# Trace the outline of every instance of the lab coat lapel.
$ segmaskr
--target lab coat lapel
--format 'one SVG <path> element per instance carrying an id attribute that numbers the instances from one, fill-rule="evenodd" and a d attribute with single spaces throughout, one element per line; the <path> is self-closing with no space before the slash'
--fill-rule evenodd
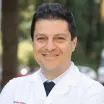
<path id="1" fill-rule="evenodd" d="M 40 77 L 40 70 L 38 71 L 32 75 L 32 76 L 29 81 L 31 83 L 30 92 L 31 94 L 29 95 L 33 95 L 35 100 L 39 101 L 43 101 L 46 97 L 46 95 L 44 87 L 42 81 Z"/>
<path id="2" fill-rule="evenodd" d="M 57 101 L 57 98 L 63 96 L 61 95 L 69 94 L 71 90 L 72 86 L 73 87 L 79 86 L 78 85 L 80 79 L 78 78 L 80 78 L 80 74 L 78 68 L 73 64 L 75 63 L 72 63 L 66 76 L 60 81 L 56 84 L 50 93 L 47 100 L 52 102 L 53 101 L 56 99 Z"/>

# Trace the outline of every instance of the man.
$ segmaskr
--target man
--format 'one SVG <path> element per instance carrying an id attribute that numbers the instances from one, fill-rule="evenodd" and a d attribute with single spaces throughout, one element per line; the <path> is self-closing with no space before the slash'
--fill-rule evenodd
<path id="1" fill-rule="evenodd" d="M 77 41 L 77 34 L 75 25 L 72 13 L 64 8 L 63 6 L 57 3 L 47 3 L 40 5 L 33 17 L 32 25 L 31 26 L 31 35 L 33 43 L 34 55 L 35 58 L 37 62 L 38 62 L 40 66 L 40 70 L 31 75 L 23 77 L 17 78 L 12 79 L 4 88 L 0 96 L 0 104 L 104 104 L 104 89 L 102 85 L 97 82 L 90 79 L 81 73 L 80 73 L 78 69 L 71 60 L 72 53 L 75 49 Z"/>

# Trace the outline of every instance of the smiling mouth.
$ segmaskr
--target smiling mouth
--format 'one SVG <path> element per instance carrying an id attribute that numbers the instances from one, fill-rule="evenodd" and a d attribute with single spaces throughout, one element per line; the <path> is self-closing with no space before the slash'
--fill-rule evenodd
<path id="1" fill-rule="evenodd" d="M 43 56 L 50 57 L 58 56 L 60 55 L 54 54 L 42 54 Z"/>

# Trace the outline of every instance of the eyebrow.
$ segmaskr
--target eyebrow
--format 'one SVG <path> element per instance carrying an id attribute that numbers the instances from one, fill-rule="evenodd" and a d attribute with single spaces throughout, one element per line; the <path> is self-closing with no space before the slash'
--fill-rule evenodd
<path id="1" fill-rule="evenodd" d="M 55 34 L 55 36 L 65 36 L 63 37 L 69 36 L 69 34 L 61 33 L 57 33 L 59 34 Z M 36 34 L 35 37 L 42 36 L 47 36 L 44 34 L 39 33 L 41 34 Z"/>
<path id="2" fill-rule="evenodd" d="M 35 37 L 41 36 L 45 36 L 45 34 L 36 34 Z"/>

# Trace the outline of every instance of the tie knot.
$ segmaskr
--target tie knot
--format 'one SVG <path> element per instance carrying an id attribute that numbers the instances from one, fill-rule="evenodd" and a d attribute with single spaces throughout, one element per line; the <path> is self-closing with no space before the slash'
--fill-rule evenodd
<path id="1" fill-rule="evenodd" d="M 52 89 L 55 85 L 55 83 L 53 82 L 46 82 L 48 81 L 44 82 L 44 86 L 46 91 L 47 97 L 48 95 Z"/>

